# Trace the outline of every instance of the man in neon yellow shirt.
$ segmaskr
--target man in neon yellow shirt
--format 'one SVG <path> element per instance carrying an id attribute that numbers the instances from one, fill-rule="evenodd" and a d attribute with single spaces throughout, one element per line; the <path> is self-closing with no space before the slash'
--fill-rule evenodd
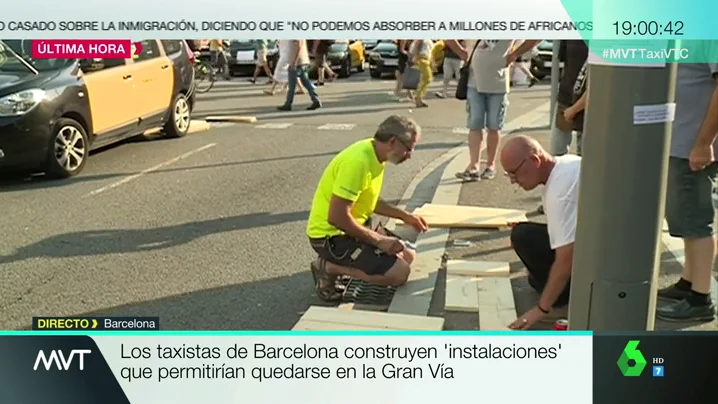
<path id="1" fill-rule="evenodd" d="M 371 228 L 370 218 L 374 214 L 399 219 L 421 232 L 427 231 L 427 223 L 420 217 L 390 205 L 379 198 L 382 186 L 386 162 L 400 164 L 409 159 L 420 137 L 420 128 L 413 120 L 394 115 L 382 122 L 373 138 L 361 140 L 351 145 L 335 156 L 323 173 L 314 196 L 307 226 L 307 235 L 318 257 L 311 265 L 316 291 L 319 297 L 326 301 L 338 300 L 342 295 L 335 290 L 335 281 L 338 276 L 344 275 L 373 284 L 387 286 L 401 286 L 407 281 L 415 254 L 400 239 Z"/>

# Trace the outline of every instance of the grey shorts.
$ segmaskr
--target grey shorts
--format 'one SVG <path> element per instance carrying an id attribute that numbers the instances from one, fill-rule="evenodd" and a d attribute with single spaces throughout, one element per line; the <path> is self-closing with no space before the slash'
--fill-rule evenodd
<path id="1" fill-rule="evenodd" d="M 671 157 L 669 162 L 666 203 L 666 209 L 665 213 L 670 235 L 679 238 L 703 238 L 712 236 L 715 232 L 715 211 L 713 203 L 713 189 L 718 171 L 718 163 L 714 163 L 698 173 L 691 170 L 687 159 Z"/>

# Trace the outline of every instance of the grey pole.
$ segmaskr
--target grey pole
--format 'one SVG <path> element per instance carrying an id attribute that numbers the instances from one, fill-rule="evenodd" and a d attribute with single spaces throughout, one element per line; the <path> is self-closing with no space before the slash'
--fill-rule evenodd
<path id="1" fill-rule="evenodd" d="M 656 105 L 674 102 L 676 64 L 670 64 L 663 68 L 589 65 L 588 105 L 584 123 L 583 156 L 580 183 L 578 216 L 569 308 L 569 328 L 577 330 L 654 330 L 657 281 L 661 253 L 660 242 L 664 211 L 669 151 L 672 123 L 634 125 L 632 108 L 637 105 Z"/>
<path id="2" fill-rule="evenodd" d="M 555 122 L 555 112 L 557 101 L 559 82 L 559 78 L 560 62 L 558 57 L 560 50 L 560 40 L 552 40 L 552 52 L 550 94 L 550 120 L 549 125 L 552 129 Z"/>

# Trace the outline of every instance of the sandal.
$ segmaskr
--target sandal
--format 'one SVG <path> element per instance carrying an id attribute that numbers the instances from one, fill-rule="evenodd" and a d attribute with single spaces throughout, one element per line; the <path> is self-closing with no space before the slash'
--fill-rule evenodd
<path id="1" fill-rule="evenodd" d="M 327 302 L 334 302 L 342 298 L 342 294 L 337 291 L 335 286 L 337 277 L 327 273 L 326 268 L 326 261 L 320 258 L 318 267 L 315 262 L 312 262 L 311 269 L 315 285 L 315 291 L 319 298 Z M 325 285 L 322 287 L 322 281 L 325 281 Z"/>

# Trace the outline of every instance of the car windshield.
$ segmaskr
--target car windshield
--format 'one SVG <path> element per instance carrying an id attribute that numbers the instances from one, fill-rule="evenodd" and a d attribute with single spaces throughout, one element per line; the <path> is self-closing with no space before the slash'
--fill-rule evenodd
<path id="1" fill-rule="evenodd" d="M 254 50 L 256 45 L 254 41 L 252 40 L 235 40 L 230 42 L 230 46 L 232 49 L 239 50 Z"/>
<path id="2" fill-rule="evenodd" d="M 18 56 L 35 68 L 39 72 L 44 72 L 57 70 L 68 66 L 75 62 L 76 59 L 64 59 L 50 58 L 36 59 L 32 58 L 32 40 L 0 40 L 0 71 L 19 73 L 35 73 L 18 58 Z"/>
<path id="3" fill-rule="evenodd" d="M 377 44 L 377 46 L 373 49 L 376 51 L 389 51 L 396 50 L 397 48 L 398 47 L 394 44 L 390 42 L 381 42 Z"/>
<path id="4" fill-rule="evenodd" d="M 347 43 L 335 43 L 331 45 L 330 44 L 329 52 L 332 53 L 346 52 L 348 45 Z"/>
<path id="5" fill-rule="evenodd" d="M 548 40 L 543 40 L 537 47 L 538 49 L 544 51 L 550 51 L 554 48 L 553 47 L 552 41 Z"/>

